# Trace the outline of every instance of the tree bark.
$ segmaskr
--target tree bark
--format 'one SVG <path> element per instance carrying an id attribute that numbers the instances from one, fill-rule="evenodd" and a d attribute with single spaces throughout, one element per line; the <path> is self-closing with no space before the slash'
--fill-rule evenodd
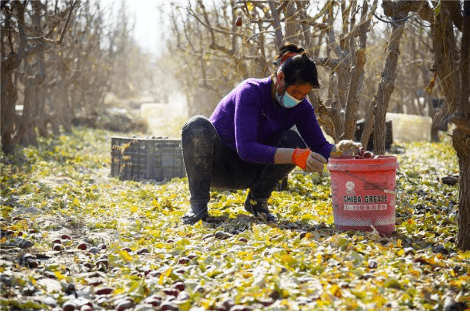
<path id="1" fill-rule="evenodd" d="M 384 69 L 382 73 L 382 78 L 379 84 L 378 91 L 374 98 L 374 105 L 373 109 L 375 121 L 374 124 L 374 153 L 377 155 L 381 155 L 385 153 L 386 114 L 390 97 L 394 89 L 394 85 L 397 71 L 398 57 L 400 53 L 399 48 L 400 40 L 403 34 L 405 22 L 403 19 L 404 15 L 399 15 L 392 25 L 392 32 L 387 49 L 387 56 Z M 363 138 L 365 142 L 368 142 L 368 138 Z"/>
<path id="2" fill-rule="evenodd" d="M 38 134 L 44 137 L 48 136 L 47 135 L 47 127 L 43 127 L 44 119 L 46 118 L 45 107 L 46 90 L 45 85 L 46 77 L 45 54 L 42 50 L 38 54 L 37 63 L 37 70 L 38 72 L 35 81 L 37 82 L 35 91 L 36 97 L 36 102 L 34 116 L 36 120 L 34 127 L 38 126 Z M 44 7 L 40 1 L 33 1 L 32 5 L 34 9 L 33 20 L 32 18 L 35 33 L 43 35 L 43 26 L 41 23 L 41 14 Z"/>
<path id="3" fill-rule="evenodd" d="M 470 250 L 470 143 L 470 129 L 461 126 L 454 129 L 452 136 L 453 146 L 457 153 L 459 160 L 459 203 L 458 224 L 459 228 L 457 236 L 457 247 L 462 250 Z M 470 125 L 470 120 L 467 120 L 467 125 Z"/>
<path id="4" fill-rule="evenodd" d="M 276 42 L 276 46 L 278 50 L 281 46 L 282 46 L 284 38 L 283 37 L 281 25 L 279 15 L 275 5 L 274 0 L 269 0 L 269 5 L 273 19 L 273 26 L 275 30 Z"/>
<path id="5" fill-rule="evenodd" d="M 439 77 L 440 82 L 446 96 L 449 110 L 453 112 L 453 111 L 457 110 L 458 96 L 460 92 L 460 80 L 458 68 L 458 58 L 457 46 L 454 35 L 452 21 L 449 12 L 444 9 L 435 17 L 432 30 L 433 46 L 435 57 L 435 61 L 434 68 Z"/>
<path id="6" fill-rule="evenodd" d="M 290 1 L 289 1 L 286 6 L 285 19 L 285 36 L 284 40 L 287 42 L 293 43 L 299 45 L 300 43 L 300 36 L 297 35 L 298 31 L 297 30 L 299 26 L 296 22 L 296 17 L 297 11 L 295 7 L 294 6 L 294 2 Z"/>
<path id="7" fill-rule="evenodd" d="M 15 105 L 18 97 L 17 94 L 17 89 L 13 81 L 12 69 L 8 69 L 7 61 L 17 62 L 17 55 L 11 52 L 9 60 L 2 62 L 1 79 L 1 135 L 2 149 L 5 154 L 13 154 L 15 148 L 14 133 Z M 17 66 L 19 65 L 19 60 Z"/>
<path id="8" fill-rule="evenodd" d="M 446 115 L 445 106 L 440 109 L 437 109 L 433 108 L 432 122 L 431 127 L 431 142 L 439 142 L 439 130 L 446 117 Z M 432 104 L 428 105 L 432 107 Z"/>
<path id="9" fill-rule="evenodd" d="M 367 148 L 370 137 L 373 131 L 373 129 L 375 122 L 375 117 L 374 113 L 373 108 L 375 104 L 375 100 L 371 103 L 370 108 L 367 112 L 365 120 L 365 124 L 361 137 L 361 143 L 364 148 Z"/>
<path id="10" fill-rule="evenodd" d="M 357 121 L 357 116 L 356 112 L 358 104 L 358 93 L 360 78 L 364 71 L 364 66 L 366 61 L 365 56 L 365 49 L 360 49 L 355 52 L 356 60 L 356 65 L 352 68 L 351 73 L 351 78 L 347 100 L 344 131 L 341 136 L 340 140 L 352 140 L 354 139 Z"/>
<path id="11" fill-rule="evenodd" d="M 69 98 L 69 94 L 68 87 L 70 83 L 67 76 L 68 70 L 67 65 L 63 63 L 68 62 L 65 56 L 63 60 L 59 67 L 59 77 L 58 86 L 57 105 L 56 109 L 58 113 L 57 117 L 59 122 L 59 124 L 63 126 L 64 131 L 68 133 L 72 131 L 71 127 L 72 123 L 72 118 L 75 113 L 71 109 Z"/>
<path id="12" fill-rule="evenodd" d="M 465 1 L 464 5 L 462 34 L 460 64 L 461 90 L 459 108 L 457 115 L 456 121 L 460 121 L 457 125 L 457 127 L 452 136 L 454 149 L 456 150 L 459 161 L 459 185 L 460 189 L 459 198 L 459 215 L 458 217 L 459 229 L 457 237 L 457 247 L 463 250 L 470 250 L 470 102 L 469 98 L 470 92 L 470 60 L 470 1 Z"/>
<path id="13" fill-rule="evenodd" d="M 11 51 L 6 59 L 2 58 L 1 67 L 1 136 L 2 150 L 7 154 L 14 154 L 16 141 L 15 140 L 15 121 L 16 115 L 15 106 L 18 96 L 18 91 L 13 79 L 13 73 L 20 65 L 22 58 L 21 54 Z M 24 15 L 24 9 L 21 4 L 17 3 L 18 17 L 22 14 Z M 7 34 L 2 26 L 2 36 L 7 35 L 11 41 L 11 31 Z M 5 18 L 10 19 L 9 14 Z M 6 24 L 10 23 L 7 19 Z"/>

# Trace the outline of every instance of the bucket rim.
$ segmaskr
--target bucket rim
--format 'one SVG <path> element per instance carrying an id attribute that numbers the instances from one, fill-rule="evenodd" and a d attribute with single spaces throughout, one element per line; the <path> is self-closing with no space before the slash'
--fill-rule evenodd
<path id="1" fill-rule="evenodd" d="M 338 156 L 330 157 L 327 165 L 327 169 L 331 171 L 343 171 L 347 170 L 356 171 L 381 170 L 399 169 L 399 164 L 396 156 L 383 155 L 379 155 L 378 158 L 356 159 L 352 156 Z"/>
<path id="2" fill-rule="evenodd" d="M 397 157 L 393 155 L 377 155 L 376 158 L 367 158 L 355 159 L 355 156 L 332 156 L 328 158 L 331 160 L 340 161 L 345 160 L 350 161 L 348 160 L 361 161 L 367 161 L 369 162 L 375 160 L 397 160 Z"/>

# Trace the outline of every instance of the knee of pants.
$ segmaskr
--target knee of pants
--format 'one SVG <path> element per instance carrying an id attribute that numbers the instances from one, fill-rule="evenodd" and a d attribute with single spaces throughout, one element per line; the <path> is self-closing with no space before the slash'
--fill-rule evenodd
<path id="1" fill-rule="evenodd" d="M 216 132 L 215 128 L 209 120 L 205 116 L 196 115 L 189 120 L 182 128 L 182 137 L 183 143 L 185 140 L 197 138 L 204 139 L 210 139 Z"/>
<path id="2" fill-rule="evenodd" d="M 303 139 L 302 138 L 296 131 L 292 130 L 287 130 L 282 132 L 278 147 L 289 148 L 305 148 L 307 147 Z"/>

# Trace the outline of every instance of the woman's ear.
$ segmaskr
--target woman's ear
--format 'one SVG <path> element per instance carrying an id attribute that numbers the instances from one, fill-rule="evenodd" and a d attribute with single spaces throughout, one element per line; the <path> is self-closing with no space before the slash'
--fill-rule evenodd
<path id="1" fill-rule="evenodd" d="M 284 92 L 285 82 L 285 76 L 283 72 L 282 71 L 278 71 L 277 76 L 277 90 L 279 94 L 282 94 Z"/>

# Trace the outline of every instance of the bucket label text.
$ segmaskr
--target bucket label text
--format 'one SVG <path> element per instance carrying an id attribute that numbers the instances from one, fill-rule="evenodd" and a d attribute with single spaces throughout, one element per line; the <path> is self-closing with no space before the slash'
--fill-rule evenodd
<path id="1" fill-rule="evenodd" d="M 350 210 L 357 211 L 376 211 L 387 210 L 388 205 L 386 204 L 369 204 L 367 205 L 344 205 L 344 210 L 347 210 L 352 211 Z"/>
<path id="2" fill-rule="evenodd" d="M 389 196 L 385 195 L 367 195 L 363 197 L 359 195 L 345 195 L 344 198 L 344 203 L 380 203 L 387 202 Z"/>

